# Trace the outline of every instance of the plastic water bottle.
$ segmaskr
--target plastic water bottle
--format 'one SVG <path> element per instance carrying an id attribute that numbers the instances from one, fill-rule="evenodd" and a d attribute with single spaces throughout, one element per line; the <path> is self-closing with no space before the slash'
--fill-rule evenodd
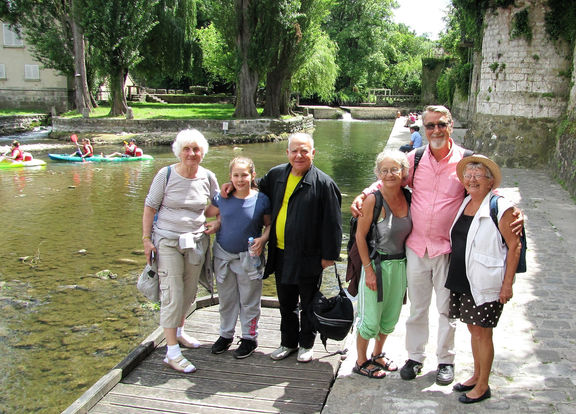
<path id="1" fill-rule="evenodd" d="M 253 237 L 249 237 L 248 242 L 248 249 L 250 257 L 253 264 L 256 268 L 260 266 L 261 264 L 260 256 L 255 254 L 253 250 L 254 243 L 254 239 Z"/>

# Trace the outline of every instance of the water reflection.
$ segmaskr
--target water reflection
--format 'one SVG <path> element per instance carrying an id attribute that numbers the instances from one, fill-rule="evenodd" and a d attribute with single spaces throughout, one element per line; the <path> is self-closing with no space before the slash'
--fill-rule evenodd
<path id="1" fill-rule="evenodd" d="M 146 147 L 145 151 L 155 156 L 154 162 L 102 164 L 92 163 L 49 163 L 44 169 L 0 170 L 0 220 L 2 224 L 0 243 L 0 339 L 0 390 L 0 412 L 21 413 L 35 412 L 48 413 L 61 411 L 120 360 L 157 326 L 157 314 L 136 291 L 135 280 L 144 263 L 140 238 L 143 201 L 156 170 L 176 161 L 169 147 L 156 148 Z M 317 150 L 315 163 L 334 178 L 343 193 L 343 223 L 347 226 L 349 215 L 348 207 L 354 195 L 373 179 L 372 171 L 375 154 L 383 148 L 392 126 L 391 122 L 358 122 L 325 121 L 316 123 L 315 139 Z M 228 162 L 239 152 L 254 159 L 258 175 L 262 174 L 273 166 L 286 161 L 286 142 L 211 147 L 205 159 L 204 166 L 216 173 L 220 183 L 228 178 Z M 51 148 L 33 155 L 47 161 L 47 152 L 69 152 L 68 146 L 59 150 Z M 98 277 L 97 273 L 105 269 L 118 276 L 112 278 Z M 98 146 L 96 150 L 108 153 L 115 151 L 117 146 Z M 273 280 L 267 280 L 265 294 L 274 295 Z M 334 283 L 333 278 L 328 275 L 325 280 Z"/>

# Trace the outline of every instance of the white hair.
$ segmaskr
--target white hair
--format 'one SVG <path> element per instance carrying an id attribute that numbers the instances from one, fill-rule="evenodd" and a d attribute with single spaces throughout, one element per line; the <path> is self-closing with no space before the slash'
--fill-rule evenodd
<path id="1" fill-rule="evenodd" d="M 305 133 L 298 132 L 300 133 L 294 133 L 289 135 L 288 140 L 288 147 L 289 149 L 291 144 L 294 139 L 296 139 L 305 140 L 309 142 L 311 149 L 314 149 L 314 141 L 313 137 L 309 134 Z"/>
<path id="2" fill-rule="evenodd" d="M 378 178 L 380 175 L 380 164 L 386 159 L 390 159 L 399 165 L 400 165 L 402 172 L 402 179 L 408 175 L 409 166 L 409 162 L 407 157 L 405 153 L 401 151 L 397 150 L 385 149 L 377 155 L 375 163 L 374 172 Z"/>
<path id="3" fill-rule="evenodd" d="M 195 129 L 187 129 L 181 131 L 177 134 L 176 138 L 172 145 L 172 150 L 176 157 L 180 159 L 180 155 L 184 146 L 194 143 L 200 147 L 202 151 L 202 156 L 205 156 L 207 153 L 209 148 L 209 144 L 202 133 Z"/>

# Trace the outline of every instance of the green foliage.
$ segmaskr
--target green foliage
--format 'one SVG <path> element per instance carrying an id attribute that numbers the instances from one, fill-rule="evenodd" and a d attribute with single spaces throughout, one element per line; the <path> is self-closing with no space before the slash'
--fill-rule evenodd
<path id="1" fill-rule="evenodd" d="M 139 49 L 142 59 L 134 69 L 133 74 L 142 80 L 141 84 L 154 87 L 161 86 L 149 82 L 149 80 L 169 78 L 178 80 L 187 75 L 191 70 L 193 61 L 192 53 L 195 42 L 196 10 L 196 0 L 159 0 L 154 9 L 154 19 L 158 22 L 146 35 Z"/>
<path id="2" fill-rule="evenodd" d="M 58 71 L 69 76 L 74 75 L 74 50 L 72 30 L 69 21 L 71 17 L 71 4 L 69 0 L 60 2 L 53 1 L 23 0 L 13 0 L 8 3 L 0 2 L 3 6 L 0 16 L 4 21 L 17 25 L 12 29 L 24 29 L 21 33 L 26 43 L 35 46 L 30 49 L 35 59 L 44 66 Z"/>
<path id="3" fill-rule="evenodd" d="M 390 88 L 399 93 L 419 93 L 421 85 L 421 57 L 427 54 L 434 44 L 424 37 L 417 37 L 407 26 L 393 23 L 391 19 L 392 8 L 397 4 L 391 0 L 351 0 L 337 2 L 331 10 L 324 27 L 331 39 L 337 43 L 338 49 L 337 61 L 340 71 L 336 84 L 336 90 L 341 92 L 339 100 L 344 96 L 348 99 L 356 99 L 354 87 L 366 96 L 369 88 Z"/>
<path id="4" fill-rule="evenodd" d="M 336 63 L 337 45 L 331 41 L 326 33 L 321 32 L 316 43 L 315 53 L 300 66 L 292 78 L 292 92 L 298 93 L 304 97 L 308 97 L 316 95 L 321 99 L 325 101 L 330 100 L 334 91 L 334 87 L 338 72 L 338 67 Z"/>
<path id="5" fill-rule="evenodd" d="M 489 65 L 489 67 L 494 74 L 497 70 L 499 66 L 499 63 L 497 62 L 493 62 L 493 63 Z"/>
<path id="6" fill-rule="evenodd" d="M 531 42 L 533 36 L 532 31 L 530 24 L 529 13 L 529 8 L 526 8 L 514 14 L 511 21 L 510 38 L 515 39 L 523 37 L 529 42 Z"/>
<path id="7" fill-rule="evenodd" d="M 209 75 L 209 79 L 226 83 L 234 83 L 237 75 L 236 54 L 229 47 L 221 32 L 220 33 L 213 23 L 197 31 L 198 38 L 202 51 L 202 63 L 203 67 Z"/>
<path id="8" fill-rule="evenodd" d="M 576 42 L 576 25 L 573 23 L 576 22 L 576 2 L 572 1 L 558 0 L 548 0 L 548 9 L 545 15 L 545 24 L 548 35 L 554 40 L 563 39 L 573 46 Z"/>
<path id="9" fill-rule="evenodd" d="M 436 87 L 438 100 L 438 104 L 444 105 L 450 107 L 452 103 L 455 90 L 455 83 L 453 74 L 454 68 L 447 68 L 441 75 L 438 79 L 436 83 Z"/>
<path id="10" fill-rule="evenodd" d="M 130 69 L 141 60 L 139 50 L 149 31 L 157 24 L 154 11 L 158 0 L 77 0 L 80 13 L 79 19 L 84 30 L 84 34 L 88 40 L 99 52 L 102 58 L 101 62 L 108 73 L 120 69 Z"/>

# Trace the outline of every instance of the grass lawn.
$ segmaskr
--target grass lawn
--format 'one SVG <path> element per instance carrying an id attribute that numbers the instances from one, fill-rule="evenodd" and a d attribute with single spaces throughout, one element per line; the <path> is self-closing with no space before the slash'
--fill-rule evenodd
<path id="1" fill-rule="evenodd" d="M 233 119 L 234 109 L 234 105 L 230 104 L 171 104 L 151 103 L 129 102 L 129 106 L 133 109 L 134 119 Z M 110 110 L 109 105 L 102 105 L 90 113 L 90 118 L 106 118 Z M 60 115 L 64 117 L 75 118 L 82 116 L 75 111 L 71 111 Z M 261 113 L 263 109 L 258 107 L 258 112 Z"/>

